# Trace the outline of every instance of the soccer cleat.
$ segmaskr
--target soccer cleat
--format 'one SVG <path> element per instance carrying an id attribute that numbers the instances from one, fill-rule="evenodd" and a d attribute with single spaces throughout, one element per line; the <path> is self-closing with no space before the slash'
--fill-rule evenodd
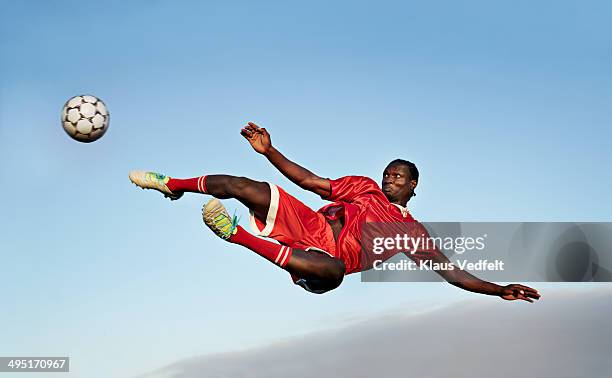
<path id="1" fill-rule="evenodd" d="M 129 173 L 129 178 L 131 182 L 143 189 L 153 189 L 158 191 L 165 195 L 163 196 L 172 200 L 176 200 L 182 197 L 183 193 L 175 193 L 170 190 L 166 185 L 170 179 L 169 177 L 159 173 L 134 170 Z"/>
<path id="2" fill-rule="evenodd" d="M 235 215 L 231 217 L 221 202 L 218 199 L 214 198 L 203 206 L 202 215 L 204 223 L 217 235 L 226 241 L 237 232 L 238 219 Z"/>

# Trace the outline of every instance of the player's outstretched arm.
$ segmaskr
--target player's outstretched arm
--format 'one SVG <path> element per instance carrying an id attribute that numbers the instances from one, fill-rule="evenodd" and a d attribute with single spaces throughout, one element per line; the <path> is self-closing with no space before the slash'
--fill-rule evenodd
<path id="1" fill-rule="evenodd" d="M 479 279 L 466 271 L 457 268 L 452 270 L 441 270 L 435 271 L 449 283 L 462 289 L 482 294 L 498 296 L 506 300 L 523 300 L 532 303 L 541 297 L 537 290 L 520 284 L 511 284 L 506 286 L 502 286 Z M 446 256 L 436 249 L 430 257 L 431 260 L 436 263 L 451 263 Z M 447 264 L 439 264 L 444 267 Z"/>
<path id="2" fill-rule="evenodd" d="M 520 284 L 511 284 L 506 286 L 502 286 L 482 280 L 463 270 L 456 269 L 451 272 L 450 277 L 446 277 L 442 272 L 437 272 L 440 274 L 450 283 L 453 285 L 469 291 L 490 295 L 495 295 L 507 300 L 523 300 L 532 303 L 540 298 L 540 295 L 537 290 Z M 444 271 L 444 273 L 448 273 L 448 271 Z"/>
<path id="3" fill-rule="evenodd" d="M 294 183 L 304 189 L 315 193 L 326 198 L 331 195 L 331 188 L 329 180 L 320 177 L 303 167 L 289 160 L 281 153 L 272 146 L 270 135 L 265 128 L 261 128 L 255 124 L 250 122 L 241 129 L 241 134 L 248 141 L 255 151 L 263 155 L 286 177 Z"/>

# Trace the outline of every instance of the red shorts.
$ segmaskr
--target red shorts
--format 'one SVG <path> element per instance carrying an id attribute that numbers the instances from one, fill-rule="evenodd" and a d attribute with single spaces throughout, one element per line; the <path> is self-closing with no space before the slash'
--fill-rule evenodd
<path id="1" fill-rule="evenodd" d="M 335 240 L 330 226 L 323 215 L 311 209 L 300 201 L 287 193 L 281 188 L 273 184 L 269 184 L 271 192 L 270 205 L 265 224 L 256 219 L 251 211 L 250 218 L 251 229 L 256 235 L 271 238 L 286 246 L 303 250 L 317 250 L 333 257 L 337 257 Z"/>

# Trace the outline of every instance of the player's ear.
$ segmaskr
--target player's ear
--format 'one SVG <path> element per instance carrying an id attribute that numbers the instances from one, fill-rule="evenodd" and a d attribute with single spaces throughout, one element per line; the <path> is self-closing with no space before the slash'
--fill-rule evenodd
<path id="1" fill-rule="evenodd" d="M 414 190 L 417 186 L 418 185 L 418 181 L 416 180 L 410 180 L 410 185 L 412 190 L 414 191 Z"/>

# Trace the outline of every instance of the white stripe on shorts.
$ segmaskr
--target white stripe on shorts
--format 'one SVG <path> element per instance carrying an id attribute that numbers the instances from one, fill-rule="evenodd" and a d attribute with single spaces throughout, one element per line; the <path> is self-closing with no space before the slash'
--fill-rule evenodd
<path id="1" fill-rule="evenodd" d="M 270 191 L 271 195 L 269 209 L 267 214 L 265 227 L 261 231 L 255 221 L 254 213 L 251 210 L 250 214 L 250 226 L 254 234 L 258 236 L 268 237 L 271 233 L 273 229 L 275 221 L 279 206 L 279 193 L 278 188 L 276 185 L 268 183 L 270 187 Z"/>

